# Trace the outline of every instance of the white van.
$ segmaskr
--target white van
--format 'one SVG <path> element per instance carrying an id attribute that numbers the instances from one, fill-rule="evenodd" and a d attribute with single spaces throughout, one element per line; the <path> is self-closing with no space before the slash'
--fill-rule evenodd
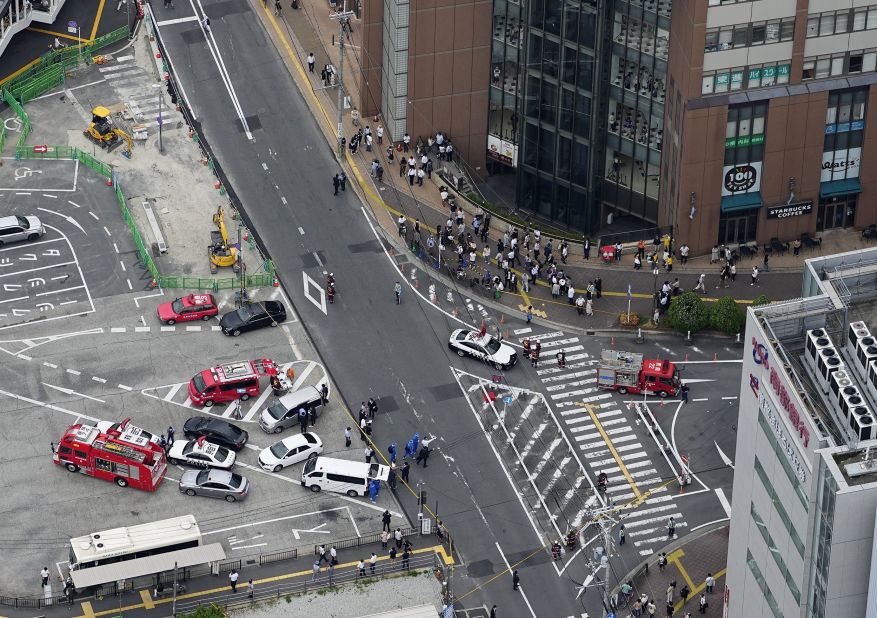
<path id="1" fill-rule="evenodd" d="M 324 457 L 317 457 L 308 460 L 304 466 L 301 479 L 302 486 L 310 488 L 314 493 L 323 490 L 346 494 L 352 497 L 368 495 L 368 486 L 371 480 L 376 479 L 384 482 L 388 479 L 389 467 L 380 464 L 360 462 Z"/>
<path id="2" fill-rule="evenodd" d="M 298 412 L 301 407 L 305 408 L 312 417 L 319 417 L 322 411 L 322 394 L 315 386 L 307 386 L 282 396 L 262 412 L 259 419 L 259 425 L 262 430 L 268 433 L 280 433 L 282 430 L 299 424 Z"/>

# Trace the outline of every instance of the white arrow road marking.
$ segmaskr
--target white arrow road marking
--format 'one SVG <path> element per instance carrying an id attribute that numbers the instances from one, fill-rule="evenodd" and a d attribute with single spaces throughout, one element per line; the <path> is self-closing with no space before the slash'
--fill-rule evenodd
<path id="1" fill-rule="evenodd" d="M 721 488 L 717 488 L 715 491 L 718 498 L 726 514 L 729 519 L 731 516 L 731 506 Z"/>
<path id="2" fill-rule="evenodd" d="M 87 235 L 87 233 L 76 220 L 72 217 L 46 208 L 38 207 L 37 210 L 44 211 L 58 216 L 66 220 L 70 223 L 77 227 L 82 232 Z"/>
<path id="3" fill-rule="evenodd" d="M 105 401 L 94 397 L 77 392 L 67 388 L 53 385 L 44 382 L 40 382 L 45 386 L 63 393 L 68 395 L 72 395 L 81 397 L 85 398 L 101 403 L 105 403 Z"/>
<path id="4" fill-rule="evenodd" d="M 305 530 L 303 529 L 293 529 L 291 530 L 296 540 L 301 540 L 300 533 L 313 533 L 330 534 L 330 530 L 320 530 L 328 524 L 324 523 L 313 528 Z"/>
<path id="5" fill-rule="evenodd" d="M 305 297 L 321 311 L 327 316 L 327 310 L 325 293 L 321 285 L 309 276 L 306 272 L 302 272 L 303 278 L 303 288 Z M 319 300 L 311 295 L 310 290 L 311 285 L 312 286 L 317 289 L 319 294 Z"/>
<path id="6" fill-rule="evenodd" d="M 721 458 L 725 465 L 731 467 L 731 469 L 735 469 L 735 467 L 731 460 L 722 450 L 719 446 L 715 440 L 714 444 Z"/>

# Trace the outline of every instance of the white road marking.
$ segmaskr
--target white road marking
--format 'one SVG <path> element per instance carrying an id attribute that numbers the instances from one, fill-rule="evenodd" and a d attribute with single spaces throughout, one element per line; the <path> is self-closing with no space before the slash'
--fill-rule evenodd
<path id="1" fill-rule="evenodd" d="M 728 518 L 732 517 L 731 516 L 731 506 L 729 502 L 726 497 L 722 488 L 716 488 L 715 492 L 720 503 Z"/>
<path id="2" fill-rule="evenodd" d="M 119 254 L 119 250 L 117 245 L 114 241 L 113 245 L 114 249 L 117 254 Z"/>
<path id="3" fill-rule="evenodd" d="M 103 226 L 103 228 L 105 231 L 107 235 L 111 237 L 112 235 L 106 226 Z"/>
<path id="4" fill-rule="evenodd" d="M 51 198 L 53 199 L 57 199 L 57 195 L 42 193 L 43 197 Z"/>
<path id="5" fill-rule="evenodd" d="M 144 326 L 139 326 L 134 328 L 134 333 L 141 332 L 150 332 L 151 328 L 152 327 Z"/>
<path id="6" fill-rule="evenodd" d="M 326 297 L 322 286 L 309 276 L 306 272 L 302 271 L 304 295 L 311 303 L 326 315 L 327 315 Z M 317 289 L 319 296 L 319 300 L 311 295 L 310 290 L 311 286 Z"/>
<path id="7" fill-rule="evenodd" d="M 92 376 L 92 380 L 99 383 L 106 383 L 107 381 L 106 379 L 95 376 Z"/>
<path id="8" fill-rule="evenodd" d="M 523 586 L 519 584 L 518 589 L 528 608 L 533 618 L 538 618 L 531 605 L 524 591 Z M 498 542 L 495 542 L 495 545 L 499 553 L 502 558 L 508 572 L 511 575 L 512 568 L 509 563 Z"/>
<path id="9" fill-rule="evenodd" d="M 23 360 L 29 361 L 34 359 L 31 357 L 24 354 L 18 354 L 17 357 Z"/>
<path id="10" fill-rule="evenodd" d="M 111 333 L 125 333 L 127 329 L 124 327 L 113 327 L 109 329 Z"/>
<path id="11" fill-rule="evenodd" d="M 90 211 L 89 210 L 89 215 L 93 217 L 95 220 L 99 220 L 99 218 L 94 212 Z"/>
<path id="12" fill-rule="evenodd" d="M 305 235 L 305 232 L 303 228 L 301 227 L 299 227 L 298 230 L 300 234 L 301 235 Z"/>
<path id="13" fill-rule="evenodd" d="M 76 286 L 68 288 L 61 289 L 53 291 L 44 292 L 35 294 L 36 297 L 48 296 L 60 293 L 72 291 L 80 289 L 84 289 L 85 285 L 79 285 L 81 286 Z"/>
<path id="14" fill-rule="evenodd" d="M 71 369 L 66 369 L 66 372 L 77 376 L 81 375 L 81 372 L 77 370 Z"/>
<path id="15" fill-rule="evenodd" d="M 51 404 L 8 392 L 9 391 L 0 390 L 0 394 L 17 400 L 47 408 L 48 409 L 66 414 L 79 419 L 83 419 L 97 423 L 101 420 Z"/>
<path id="16" fill-rule="evenodd" d="M 72 224 L 85 234 L 87 235 L 87 233 L 81 226 L 73 217 L 48 209 L 41 207 L 37 207 L 37 210 L 50 213 L 58 216 L 66 220 Z"/>
<path id="17" fill-rule="evenodd" d="M 126 385 L 120 384 L 118 384 L 117 387 L 123 390 L 130 391 L 134 390 L 133 389 L 132 387 Z"/>
<path id="18" fill-rule="evenodd" d="M 71 200 L 67 200 L 69 204 L 77 208 L 80 208 L 81 206 Z"/>
<path id="19" fill-rule="evenodd" d="M 100 403 L 106 403 L 104 400 L 100 399 L 74 391 L 71 389 L 66 388 L 49 384 L 44 382 L 40 382 L 45 386 L 63 393 L 69 395 L 74 395 L 80 397 L 86 398 Z"/>
<path id="20" fill-rule="evenodd" d="M 49 362 L 45 362 L 45 360 L 42 364 L 47 367 L 55 369 L 59 368 L 58 367 L 58 365 Z"/>
<path id="21" fill-rule="evenodd" d="M 162 400 L 166 401 L 171 401 L 176 394 L 185 383 L 178 383 L 171 387 L 171 388 Z"/>
<path id="22" fill-rule="evenodd" d="M 129 288 L 129 290 L 133 290 L 133 287 L 131 282 L 130 279 L 126 279 L 127 284 Z"/>
<path id="23" fill-rule="evenodd" d="M 124 262 L 120 260 L 119 259 L 119 263 L 123 272 L 126 272 L 126 268 Z"/>

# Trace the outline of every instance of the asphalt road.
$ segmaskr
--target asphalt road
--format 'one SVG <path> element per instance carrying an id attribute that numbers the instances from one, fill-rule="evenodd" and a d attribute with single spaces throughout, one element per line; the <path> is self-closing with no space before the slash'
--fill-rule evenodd
<path id="1" fill-rule="evenodd" d="M 484 428 L 456 376 L 462 371 L 475 376 L 473 380 L 491 380 L 495 371 L 448 353 L 446 336 L 458 323 L 405 288 L 400 306 L 395 305 L 391 288 L 399 276 L 370 220 L 350 188 L 333 197 L 331 178 L 339 167 L 277 52 L 244 1 L 204 3 L 234 95 L 226 88 L 196 20 L 162 26 L 162 37 L 206 137 L 278 269 L 282 281 L 340 391 L 352 410 L 371 395 L 380 401 L 374 439 L 382 449 L 395 440 L 400 448 L 415 431 L 438 438 L 439 453 L 427 470 L 413 469 L 412 482 L 425 481 L 428 500 L 454 534 L 468 568 L 455 590 L 465 606 L 499 603 L 505 616 L 565 616 L 596 608 L 594 594 L 576 600 L 575 582 L 583 581 L 585 564 L 573 561 L 561 574 L 541 547 L 546 537 L 531 520 L 539 505 L 522 503 L 521 491 L 507 471 L 517 466 L 492 450 Z M 536 392 L 547 385 L 528 367 L 517 367 L 507 378 Z M 512 592 L 509 575 L 494 579 L 505 567 L 528 557 L 521 569 L 525 597 Z M 319 288 L 327 271 L 335 274 L 338 292 L 335 304 L 325 305 Z M 252 134 L 251 141 L 243 130 L 233 105 L 235 96 Z M 607 337 L 587 341 L 591 355 L 610 343 Z M 156 6 L 159 20 L 187 16 L 180 4 L 171 17 Z M 410 496 L 402 502 L 412 510 Z M 706 359 L 713 349 L 700 352 Z M 735 377 L 730 390 L 739 388 Z M 561 427 L 558 436 L 571 430 Z"/>

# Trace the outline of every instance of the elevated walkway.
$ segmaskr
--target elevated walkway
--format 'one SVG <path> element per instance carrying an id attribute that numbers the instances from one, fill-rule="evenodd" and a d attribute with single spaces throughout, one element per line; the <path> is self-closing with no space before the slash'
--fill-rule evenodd
<path id="1" fill-rule="evenodd" d="M 35 0 L 31 3 L 26 0 L 0 0 L 0 57 L 6 49 L 14 35 L 30 27 L 33 23 L 50 24 L 54 22 L 64 5 L 66 0 Z"/>

